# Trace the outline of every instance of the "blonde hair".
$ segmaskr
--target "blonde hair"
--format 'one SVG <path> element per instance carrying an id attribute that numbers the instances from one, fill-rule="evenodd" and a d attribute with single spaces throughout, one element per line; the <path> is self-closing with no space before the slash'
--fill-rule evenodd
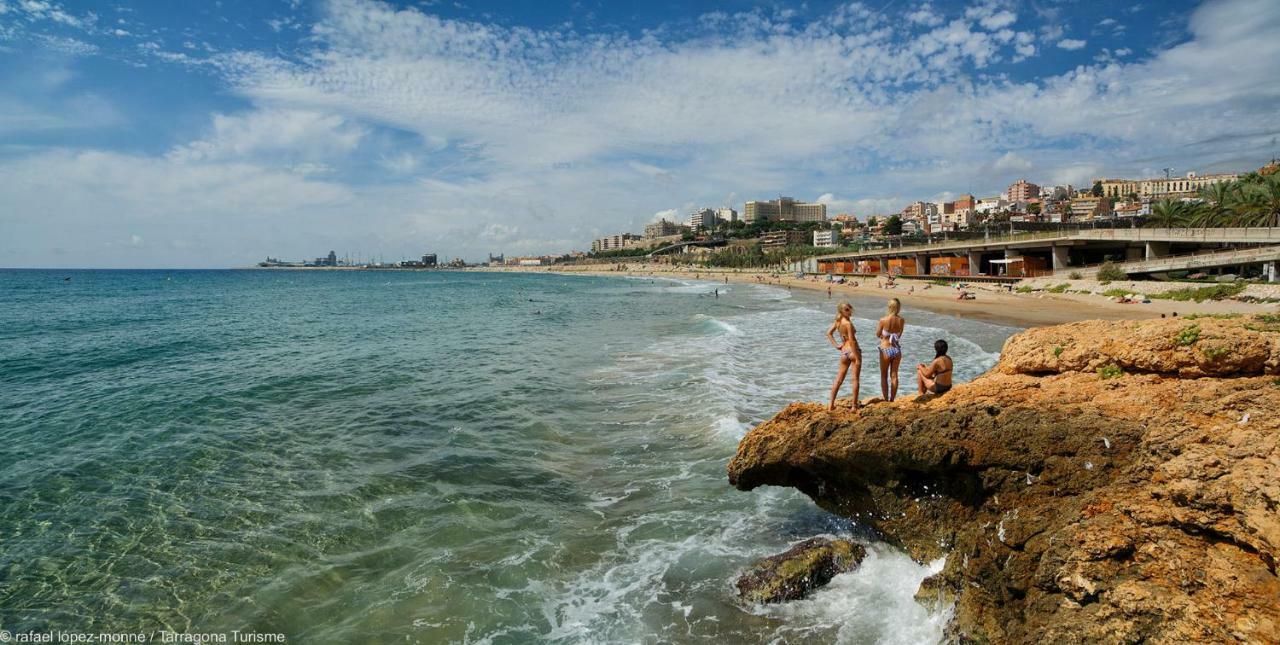
<path id="1" fill-rule="evenodd" d="M 890 315 L 898 315 L 900 311 L 901 305 L 899 299 L 895 297 L 888 300 L 887 310 Z"/>
<path id="2" fill-rule="evenodd" d="M 853 312 L 852 305 L 847 301 L 842 301 L 836 305 L 837 314 L 836 321 L 838 323 L 842 317 L 851 320 Z"/>

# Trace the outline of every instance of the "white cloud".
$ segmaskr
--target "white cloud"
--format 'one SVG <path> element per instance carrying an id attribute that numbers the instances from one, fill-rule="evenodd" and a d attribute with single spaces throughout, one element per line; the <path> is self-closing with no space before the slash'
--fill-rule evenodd
<path id="1" fill-rule="evenodd" d="M 679 220 L 679 210 L 674 208 L 659 211 L 653 214 L 648 223 L 655 223 L 664 220 L 675 222 Z"/>
<path id="2" fill-rule="evenodd" d="M 265 153 L 284 152 L 308 158 L 318 158 L 346 153 L 354 150 L 367 130 L 342 116 L 307 110 L 263 109 L 240 115 L 215 114 L 213 118 L 212 131 L 208 137 L 176 147 L 169 154 L 170 159 L 182 161 L 204 161 L 246 158 Z"/>
<path id="3" fill-rule="evenodd" d="M 512 239 L 519 234 L 519 226 L 510 226 L 499 223 L 489 223 L 484 228 L 480 234 L 481 238 L 497 242 L 504 242 Z"/>
<path id="4" fill-rule="evenodd" d="M 1005 153 L 994 162 L 991 167 L 996 173 L 1023 172 L 1031 169 L 1033 165 L 1030 161 L 1011 151 Z"/>
<path id="5" fill-rule="evenodd" d="M 20 243 L 0 259 L 21 266 L 48 266 L 57 248 L 67 252 L 66 264 L 82 266 L 87 260 L 96 266 L 225 266 L 229 263 L 245 264 L 273 250 L 278 243 L 260 244 L 265 232 L 279 229 L 303 242 L 316 242 L 316 229 L 335 224 L 335 216 L 350 206 L 351 192 L 341 185 L 311 181 L 292 173 L 246 164 L 180 164 L 161 158 L 111 153 L 52 150 L 0 161 L 0 201 L 10 206 L 0 216 L 0 225 Z M 199 253 L 180 252 L 171 240 L 196 240 Z M 105 246 L 103 240 L 118 240 L 120 229 L 132 231 L 127 243 Z M 15 217 L 15 213 L 42 213 L 40 218 Z"/>
<path id="6" fill-rule="evenodd" d="M 1006 10 L 1003 10 L 982 18 L 979 22 L 985 29 L 992 30 L 996 30 L 1004 28 L 1014 24 L 1017 20 L 1017 14 Z"/>
<path id="7" fill-rule="evenodd" d="M 1018 32 L 1015 36 L 1015 45 L 1014 47 L 1016 54 L 1013 59 L 1015 63 L 1035 55 L 1037 51 L 1035 44 L 1035 35 L 1030 32 Z"/>
<path id="8" fill-rule="evenodd" d="M 289 165 L 289 170 L 295 174 L 306 175 L 333 174 L 337 169 L 328 164 L 323 163 L 305 162 Z"/>
<path id="9" fill-rule="evenodd" d="M 905 17 L 911 23 L 928 27 L 935 27 L 943 23 L 944 19 L 941 15 L 937 13 L 929 3 L 925 3 L 916 9 L 907 13 Z"/>
<path id="10" fill-rule="evenodd" d="M 401 175 L 407 175 L 416 171 L 419 166 L 419 159 L 413 154 L 406 152 L 390 155 L 383 155 L 379 161 L 379 165 L 390 172 Z"/>
<path id="11" fill-rule="evenodd" d="M 1203 5 L 1191 14 L 1187 41 L 1130 63 L 1118 58 L 1025 82 L 982 71 L 997 61 L 1021 60 L 1062 39 L 1060 25 L 1015 32 L 1004 5 L 986 4 L 945 21 L 929 4 L 910 10 L 930 15 L 900 23 L 853 6 L 805 24 L 783 23 L 762 12 L 706 19 L 719 30 L 684 39 L 512 28 L 451 20 L 362 0 L 336 0 L 325 6 L 303 51 L 219 53 L 207 67 L 254 107 L 243 112 L 214 116 L 207 131 L 160 157 L 60 151 L 0 161 L 0 203 L 22 205 L 13 212 L 48 212 L 55 223 L 112 205 L 109 220 L 124 220 L 97 239 L 119 239 L 119 230 L 136 231 L 157 254 L 178 238 L 204 248 L 301 256 L 358 245 L 481 258 L 484 251 L 555 251 L 586 244 L 599 234 L 638 229 L 652 213 L 681 218 L 671 205 L 720 204 L 727 194 L 739 199 L 817 195 L 838 211 L 891 213 L 910 201 L 945 192 L 995 193 L 1023 172 L 1033 181 L 1079 183 L 1101 174 L 1126 174 L 1146 166 L 1202 167 L 1263 155 L 1275 125 L 1278 6 L 1265 0 L 1233 0 Z M 24 223 L 20 233 L 51 246 L 55 231 Z M 376 181 L 335 171 L 360 157 Z M 388 128 L 420 135 L 386 141 Z M 1232 114 L 1232 119 L 1205 119 L 1204 114 Z M 166 226 L 198 232 L 178 236 Z"/>
<path id="12" fill-rule="evenodd" d="M 1057 42 L 1057 47 L 1065 50 L 1072 51 L 1081 49 L 1086 46 L 1087 42 L 1079 39 L 1062 39 Z"/>

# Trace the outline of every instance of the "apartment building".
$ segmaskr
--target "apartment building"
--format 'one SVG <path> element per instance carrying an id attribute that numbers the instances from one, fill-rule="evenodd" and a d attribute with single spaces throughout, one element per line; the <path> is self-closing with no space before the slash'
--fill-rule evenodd
<path id="1" fill-rule="evenodd" d="M 766 251 L 777 250 L 790 246 L 795 246 L 804 245 L 808 240 L 804 231 L 796 230 L 782 230 L 780 231 L 772 231 L 761 234 L 759 241 L 762 249 Z"/>
<path id="2" fill-rule="evenodd" d="M 680 235 L 683 231 L 683 227 L 677 223 L 662 219 L 658 220 L 660 221 L 646 225 L 644 229 L 644 237 L 649 239 L 673 235 Z"/>
<path id="3" fill-rule="evenodd" d="M 1101 184 L 1103 196 L 1113 199 L 1122 199 L 1132 194 L 1136 194 L 1140 192 L 1140 182 L 1136 180 L 1102 178 L 1095 181 L 1096 184 Z"/>
<path id="4" fill-rule="evenodd" d="M 801 202 L 789 197 L 781 197 L 777 200 L 763 201 L 749 201 L 744 205 L 743 219 L 748 225 L 758 221 L 778 221 L 805 222 L 826 221 L 826 204 Z"/>
<path id="5" fill-rule="evenodd" d="M 703 228 L 707 229 L 712 228 L 717 224 L 718 218 L 715 210 L 710 208 L 703 208 L 693 213 L 690 223 L 691 227 L 695 229 Z"/>
<path id="6" fill-rule="evenodd" d="M 639 245 L 640 236 L 629 233 L 624 233 L 604 237 L 593 241 L 592 246 L 592 252 L 601 252 L 619 250 L 626 248 L 633 248 Z"/>
<path id="7" fill-rule="evenodd" d="M 841 245 L 841 241 L 842 234 L 840 229 L 834 229 L 830 230 L 817 230 L 813 231 L 813 246 L 822 248 L 837 247 Z"/>
<path id="8" fill-rule="evenodd" d="M 1081 196 L 1071 200 L 1070 211 L 1070 216 L 1072 220 L 1089 220 L 1109 214 L 1111 209 L 1111 200 L 1107 197 Z"/>
<path id="9" fill-rule="evenodd" d="M 1239 175 L 1235 173 L 1227 173 L 1200 175 L 1194 172 L 1190 172 L 1184 177 L 1145 179 L 1137 182 L 1137 192 L 1140 197 L 1157 199 L 1191 197 L 1203 188 L 1213 184 L 1221 182 L 1238 180 Z"/>
<path id="10" fill-rule="evenodd" d="M 1028 182 L 1024 179 L 1020 179 L 1008 187 L 1005 193 L 1005 198 L 1010 202 L 1027 202 L 1040 196 L 1041 189 L 1038 185 Z"/>

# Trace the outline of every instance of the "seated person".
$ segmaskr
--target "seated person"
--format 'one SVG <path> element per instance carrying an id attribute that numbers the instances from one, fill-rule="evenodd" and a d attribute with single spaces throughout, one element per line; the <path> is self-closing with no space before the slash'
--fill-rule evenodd
<path id="1" fill-rule="evenodd" d="M 930 364 L 918 364 L 917 375 L 919 394 L 931 393 L 937 395 L 943 395 L 952 388 L 952 380 L 953 360 L 947 355 L 948 345 L 945 340 L 940 339 L 935 342 L 936 357 Z"/>

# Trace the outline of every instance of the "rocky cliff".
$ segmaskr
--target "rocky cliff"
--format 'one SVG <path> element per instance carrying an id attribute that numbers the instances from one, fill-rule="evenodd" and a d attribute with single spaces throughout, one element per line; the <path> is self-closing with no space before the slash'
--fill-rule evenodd
<path id="1" fill-rule="evenodd" d="M 1008 339 L 996 369 L 942 397 L 919 397 L 827 413 L 820 404 L 794 403 L 746 435 L 729 467 L 729 480 L 742 491 L 768 484 L 798 488 L 827 510 L 863 521 L 921 561 L 947 554 L 945 570 L 924 582 L 917 596 L 924 602 L 956 605 L 949 634 L 954 640 L 986 642 L 1280 642 L 1280 377 L 1280 318 L 1252 317 L 1229 319 L 1169 319 L 1139 322 L 1085 322 L 1028 331 Z"/>

